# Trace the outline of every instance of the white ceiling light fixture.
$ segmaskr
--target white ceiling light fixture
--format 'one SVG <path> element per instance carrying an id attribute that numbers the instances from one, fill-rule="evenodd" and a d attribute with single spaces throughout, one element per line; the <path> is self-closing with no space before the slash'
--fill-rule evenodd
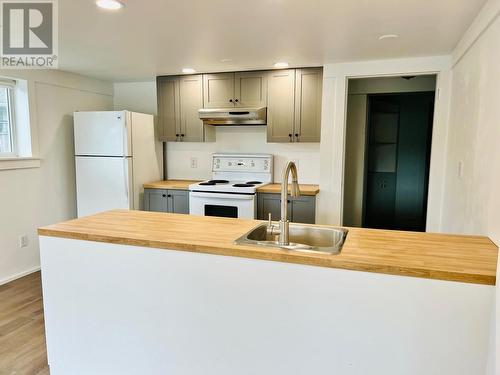
<path id="1" fill-rule="evenodd" d="M 399 38 L 399 35 L 395 34 L 386 34 L 379 36 L 378 40 L 390 39 L 394 39 Z"/>
<path id="2" fill-rule="evenodd" d="M 124 3 L 118 0 L 96 0 L 96 5 L 101 8 L 109 10 L 117 10 L 122 9 L 125 5 Z"/>
<path id="3" fill-rule="evenodd" d="M 191 74 L 196 72 L 196 70 L 192 68 L 183 68 L 182 71 L 182 73 L 187 74 Z"/>
<path id="4" fill-rule="evenodd" d="M 275 68 L 287 68 L 289 67 L 289 63 L 287 62 L 276 62 L 274 65 Z"/>

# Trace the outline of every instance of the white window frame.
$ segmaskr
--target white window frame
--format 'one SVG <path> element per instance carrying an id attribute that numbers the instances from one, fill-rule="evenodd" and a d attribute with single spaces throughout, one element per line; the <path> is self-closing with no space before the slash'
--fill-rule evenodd
<path id="1" fill-rule="evenodd" d="M 14 93 L 13 86 L 9 84 L 5 84 L 2 79 L 0 81 L 0 88 L 8 89 L 7 90 L 8 114 L 9 124 L 10 128 L 11 148 L 11 152 L 0 152 L 0 158 L 18 158 L 18 152 L 17 137 L 15 120 L 14 111 Z M 13 84 L 15 86 L 15 80 Z"/>
<path id="2" fill-rule="evenodd" d="M 35 118 L 35 112 L 30 114 L 31 110 L 36 111 L 36 105 L 29 98 L 34 91 L 34 81 L 23 78 L 0 76 L 0 87 L 9 88 L 9 117 L 11 125 L 11 137 L 13 144 L 12 152 L 8 153 L 0 153 L 0 174 L 5 170 L 9 170 L 31 168 L 39 168 L 42 162 L 38 156 L 36 123 Z M 30 142 L 30 145 L 24 145 L 23 142 Z"/>

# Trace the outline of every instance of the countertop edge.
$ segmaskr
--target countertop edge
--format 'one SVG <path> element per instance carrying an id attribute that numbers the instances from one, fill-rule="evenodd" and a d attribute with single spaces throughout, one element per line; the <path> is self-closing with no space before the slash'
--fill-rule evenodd
<path id="1" fill-rule="evenodd" d="M 38 228 L 38 234 L 42 236 L 81 240 L 106 243 L 146 247 L 167 250 L 185 251 L 190 252 L 255 259 L 313 266 L 383 274 L 405 277 L 413 277 L 427 279 L 494 286 L 496 285 L 496 276 L 425 269 L 416 267 L 400 267 L 370 263 L 344 261 L 333 264 L 326 258 L 307 257 L 300 253 L 287 252 L 283 250 L 282 253 L 260 251 L 250 247 L 242 246 L 237 249 L 225 249 L 219 246 L 213 246 L 202 244 L 192 244 L 176 242 L 146 240 L 111 236 L 80 233 L 43 228 Z"/>
<path id="2" fill-rule="evenodd" d="M 201 180 L 163 180 L 165 181 L 150 182 L 143 184 L 143 189 L 159 189 L 182 190 L 186 191 L 189 190 L 188 186 L 178 186 L 180 185 L 184 185 L 186 182 L 193 183 L 201 182 Z M 317 196 L 320 192 L 319 185 L 315 184 L 298 184 L 302 187 L 301 196 Z M 279 183 L 270 183 L 261 187 L 257 188 L 257 193 L 280 194 L 280 188 L 278 187 Z M 179 184 L 176 187 L 175 184 Z"/>

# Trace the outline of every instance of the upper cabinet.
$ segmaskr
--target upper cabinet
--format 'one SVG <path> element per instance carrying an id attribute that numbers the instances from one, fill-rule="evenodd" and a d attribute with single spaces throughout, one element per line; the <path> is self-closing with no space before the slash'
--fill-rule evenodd
<path id="1" fill-rule="evenodd" d="M 229 73 L 207 74 L 203 75 L 204 87 L 204 108 L 210 108 L 259 107 L 266 106 L 267 96 L 267 72 L 239 72 L 237 73 Z"/>
<path id="2" fill-rule="evenodd" d="M 210 141 L 214 139 L 212 128 L 204 126 L 198 115 L 198 110 L 203 107 L 203 80 L 202 75 L 188 75 L 190 76 L 172 77 L 157 77 L 157 84 L 158 108 L 158 123 L 162 141 L 195 142 L 199 142 Z"/>
<path id="3" fill-rule="evenodd" d="M 267 142 L 320 142 L 322 86 L 322 68 L 305 68 L 295 69 L 208 74 L 157 77 L 158 118 L 159 132 L 163 141 L 205 142 L 214 140 L 215 131 L 213 126 L 202 124 L 197 111 L 202 108 L 250 108 L 267 107 Z"/>
<path id="4" fill-rule="evenodd" d="M 252 108 L 261 107 L 265 107 L 267 104 L 267 72 L 240 72 L 234 74 L 234 97 L 236 107 Z"/>
<path id="5" fill-rule="evenodd" d="M 267 142 L 293 142 L 293 138 L 295 115 L 295 69 L 279 70 L 269 72 L 268 79 L 268 96 L 267 119 Z"/>
<path id="6" fill-rule="evenodd" d="M 306 68 L 275 71 L 269 72 L 268 81 L 268 119 L 267 138 L 268 142 L 320 142 L 322 83 L 322 68 Z"/>
<path id="7" fill-rule="evenodd" d="M 297 142 L 320 142 L 321 122 L 322 86 L 322 69 L 314 68 L 309 68 L 305 69 L 296 69 L 295 82 L 295 111 L 294 134 L 294 140 Z"/>
<path id="8" fill-rule="evenodd" d="M 157 109 L 158 115 L 157 119 L 160 137 L 160 141 L 177 141 L 180 133 L 180 117 L 179 94 L 179 81 L 178 77 L 157 77 Z"/>
<path id="9" fill-rule="evenodd" d="M 221 73 L 217 74 L 203 74 L 204 94 L 204 108 L 228 108 L 234 107 L 234 73 Z"/>

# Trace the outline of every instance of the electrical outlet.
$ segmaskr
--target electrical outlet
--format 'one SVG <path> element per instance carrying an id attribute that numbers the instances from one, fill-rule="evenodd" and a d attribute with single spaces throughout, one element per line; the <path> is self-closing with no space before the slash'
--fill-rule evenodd
<path id="1" fill-rule="evenodd" d="M 197 168 L 197 161 L 198 161 L 196 157 L 191 157 L 190 160 L 190 167 L 193 168 Z"/>
<path id="2" fill-rule="evenodd" d="M 24 248 L 28 246 L 28 237 L 27 235 L 23 235 L 19 237 L 19 246 L 20 248 Z"/>

